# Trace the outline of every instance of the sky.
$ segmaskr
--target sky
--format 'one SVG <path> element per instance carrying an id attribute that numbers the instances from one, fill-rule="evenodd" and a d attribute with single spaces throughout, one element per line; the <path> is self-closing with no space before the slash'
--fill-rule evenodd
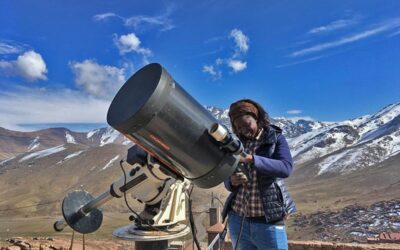
<path id="1" fill-rule="evenodd" d="M 272 117 L 304 118 L 322 121 L 340 121 L 374 113 L 388 105 L 400 102 L 400 1 L 378 0 L 328 1 L 309 0 L 297 1 L 240 1 L 228 0 L 180 1 L 105 1 L 3 0 L 0 4 L 0 127 L 16 130 L 33 130 L 46 127 L 62 126 L 81 131 L 105 125 L 107 111 L 112 99 L 123 84 L 132 74 L 148 63 L 157 62 L 164 66 L 176 81 L 202 105 L 228 108 L 231 103 L 242 98 L 249 98 L 261 103 Z"/>

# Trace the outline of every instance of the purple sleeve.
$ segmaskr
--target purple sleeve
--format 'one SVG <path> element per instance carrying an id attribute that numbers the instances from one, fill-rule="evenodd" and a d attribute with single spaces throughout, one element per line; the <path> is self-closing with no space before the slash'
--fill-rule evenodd
<path id="1" fill-rule="evenodd" d="M 225 188 L 229 191 L 232 192 L 234 191 L 234 187 L 231 185 L 230 176 L 228 179 L 224 181 Z"/>
<path id="2" fill-rule="evenodd" d="M 268 175 L 272 177 L 287 178 L 292 173 L 293 163 L 292 157 L 289 148 L 287 141 L 283 135 L 278 135 L 277 142 L 275 146 L 275 150 L 271 158 L 269 158 L 257 155 L 254 155 L 254 167 L 259 173 Z"/>

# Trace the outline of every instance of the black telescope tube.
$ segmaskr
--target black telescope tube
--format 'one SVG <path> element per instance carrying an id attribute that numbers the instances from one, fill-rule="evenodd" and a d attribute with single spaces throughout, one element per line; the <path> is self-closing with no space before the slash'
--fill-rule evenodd
<path id="1" fill-rule="evenodd" d="M 113 100 L 108 110 L 107 119 L 108 124 L 144 149 L 158 159 L 172 171 L 192 181 L 195 185 L 205 188 L 209 188 L 217 185 L 229 177 L 235 170 L 240 157 L 220 148 L 219 144 L 208 132 L 218 121 L 176 82 L 160 64 L 154 63 L 146 66 L 135 73 L 121 88 Z"/>

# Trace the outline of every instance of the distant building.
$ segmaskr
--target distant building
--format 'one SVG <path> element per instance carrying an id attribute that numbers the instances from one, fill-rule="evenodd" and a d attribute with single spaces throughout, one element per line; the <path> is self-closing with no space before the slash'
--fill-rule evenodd
<path id="1" fill-rule="evenodd" d="M 398 232 L 394 233 L 390 233 L 382 232 L 384 233 L 380 233 L 378 237 L 372 238 L 368 238 L 368 243 L 400 243 L 400 233 Z"/>

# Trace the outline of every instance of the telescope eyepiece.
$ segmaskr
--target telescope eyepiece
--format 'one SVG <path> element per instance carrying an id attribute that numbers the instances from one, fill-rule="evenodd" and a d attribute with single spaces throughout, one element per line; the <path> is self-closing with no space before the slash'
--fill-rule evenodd
<path id="1" fill-rule="evenodd" d="M 229 140 L 229 132 L 224 126 L 218 123 L 216 123 L 215 122 L 209 131 L 209 134 L 217 141 L 223 143 L 228 139 Z"/>

